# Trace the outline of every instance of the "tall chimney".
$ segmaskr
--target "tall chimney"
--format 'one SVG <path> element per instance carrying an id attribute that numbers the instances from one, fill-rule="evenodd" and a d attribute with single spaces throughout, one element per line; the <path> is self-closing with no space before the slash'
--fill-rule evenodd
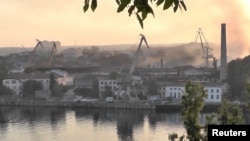
<path id="1" fill-rule="evenodd" d="M 220 66 L 221 64 L 220 69 L 220 81 L 226 80 L 227 76 L 227 52 L 226 37 L 226 25 L 227 24 L 223 23 L 221 25 L 221 61 Z"/>
<path id="2" fill-rule="evenodd" d="M 163 59 L 161 57 L 160 66 L 161 64 L 161 69 L 163 69 Z"/>

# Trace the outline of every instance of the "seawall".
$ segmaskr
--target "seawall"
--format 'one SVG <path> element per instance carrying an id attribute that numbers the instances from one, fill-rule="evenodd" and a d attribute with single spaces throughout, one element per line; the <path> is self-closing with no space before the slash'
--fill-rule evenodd
<path id="1" fill-rule="evenodd" d="M 183 106 L 184 105 L 178 104 L 164 104 L 164 105 L 141 102 L 116 102 L 112 103 L 102 102 L 82 102 L 62 101 L 59 100 L 57 101 L 35 100 L 17 100 L 15 101 L 2 101 L 0 102 L 0 106 L 22 106 L 41 107 L 61 107 L 80 108 L 89 108 L 108 109 L 133 109 L 150 110 L 154 110 L 157 112 L 178 112 L 182 110 Z M 217 111 L 217 110 L 220 105 L 219 103 L 210 103 L 205 105 L 202 111 L 206 112 Z"/>

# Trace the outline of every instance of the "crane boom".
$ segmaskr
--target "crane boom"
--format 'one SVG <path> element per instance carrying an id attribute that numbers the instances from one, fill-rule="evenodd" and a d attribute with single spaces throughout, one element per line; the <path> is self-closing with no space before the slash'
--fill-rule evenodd
<path id="1" fill-rule="evenodd" d="M 208 68 L 209 66 L 209 59 L 214 57 L 211 53 L 210 51 L 212 51 L 212 48 L 210 48 L 202 31 L 200 27 L 197 34 L 197 37 L 199 37 L 201 44 L 202 50 L 204 55 L 205 63 L 205 67 Z M 196 41 L 197 43 L 197 39 L 196 37 Z M 204 39 L 204 43 L 203 41 Z"/>
<path id="2" fill-rule="evenodd" d="M 56 42 L 53 42 L 53 46 L 51 51 L 49 60 L 48 67 L 50 67 L 52 63 L 54 55 L 56 52 L 57 51 Z"/>
<path id="3" fill-rule="evenodd" d="M 35 54 L 36 51 L 40 44 L 43 49 L 44 47 L 41 41 L 37 39 L 36 38 L 37 43 L 32 52 L 31 53 L 31 57 L 29 59 L 28 65 L 30 68 L 31 64 L 31 63 Z"/>
<path id="4" fill-rule="evenodd" d="M 144 35 L 140 34 L 141 37 L 140 42 L 136 51 L 134 55 L 134 58 L 130 69 L 129 74 L 131 76 L 136 66 L 137 66 L 139 53 L 141 49 L 142 43 L 144 41 L 148 49 L 149 47 L 147 41 Z"/>

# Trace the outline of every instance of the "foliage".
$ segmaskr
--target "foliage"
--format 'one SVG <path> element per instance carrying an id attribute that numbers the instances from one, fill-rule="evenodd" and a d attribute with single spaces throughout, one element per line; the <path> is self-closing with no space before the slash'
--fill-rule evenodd
<path id="1" fill-rule="evenodd" d="M 51 71 L 50 76 L 50 83 L 49 88 L 51 91 L 51 95 L 54 97 L 60 97 L 64 94 L 63 93 L 67 91 L 67 87 L 60 84 L 58 84 L 58 83 L 55 79 L 55 77 L 53 73 Z"/>
<path id="2" fill-rule="evenodd" d="M 76 90 L 74 91 L 76 95 L 81 96 L 84 98 L 94 98 L 91 93 L 92 93 L 92 89 L 90 88 L 76 88 L 78 89 L 74 89 Z"/>
<path id="3" fill-rule="evenodd" d="M 174 133 L 171 134 L 170 133 L 168 137 L 170 141 L 176 141 L 174 140 L 178 138 L 178 134 Z"/>
<path id="4" fill-rule="evenodd" d="M 188 82 L 185 87 L 186 94 L 182 96 L 182 103 L 184 107 L 182 111 L 182 116 L 184 123 L 185 128 L 187 132 L 187 138 L 191 141 L 197 141 L 201 139 L 202 137 L 201 132 L 200 134 L 201 128 L 201 127 L 199 123 L 199 116 L 200 112 L 203 108 L 204 104 L 204 100 L 206 96 L 206 94 L 203 87 L 199 84 L 198 83 L 194 83 Z"/>
<path id="5" fill-rule="evenodd" d="M 8 72 L 8 71 L 4 64 L 2 63 L 0 63 L 0 81 L 4 79 Z M 1 84 L 2 84 L 2 83 L 1 82 Z"/>
<path id="6" fill-rule="evenodd" d="M 250 109 L 250 84 L 248 82 L 246 85 L 247 95 L 248 104 L 247 107 L 249 111 Z"/>
<path id="7" fill-rule="evenodd" d="M 207 140 L 207 137 L 208 125 L 214 125 L 218 124 L 225 125 L 231 125 L 244 124 L 245 122 L 242 110 L 239 106 L 240 105 L 235 104 L 231 104 L 228 100 L 225 99 L 220 106 L 217 112 L 218 113 L 211 113 L 210 115 L 206 116 L 206 122 L 203 128 L 204 128 L 204 133 L 203 140 Z"/>
<path id="8" fill-rule="evenodd" d="M 175 13 L 178 9 L 178 8 L 182 10 L 182 7 L 185 11 L 187 10 L 184 0 L 116 0 L 117 6 L 118 4 L 117 13 L 123 12 L 126 7 L 129 15 L 130 17 L 132 14 L 136 14 L 135 15 L 140 24 L 141 28 L 143 28 L 143 22 L 147 17 L 148 14 L 152 14 L 154 17 L 154 11 L 152 7 L 152 5 L 156 5 L 156 7 L 160 7 L 158 6 L 163 5 L 163 10 L 167 10 L 168 9 L 172 6 Z M 94 12 L 97 7 L 97 0 L 91 0 L 91 3 L 90 0 L 85 0 L 83 8 L 83 9 L 85 13 L 89 8 L 90 5 L 92 11 Z"/>
<path id="9" fill-rule="evenodd" d="M 229 104 L 231 103 L 227 100 L 223 100 L 223 102 L 221 106 L 219 107 L 218 112 L 218 122 L 219 120 L 220 124 L 224 125 L 231 124 L 242 124 L 246 121 L 244 121 L 242 109 L 238 106 L 240 105 L 234 104 Z"/>
<path id="10" fill-rule="evenodd" d="M 110 71 L 109 77 L 110 75 L 110 79 L 117 79 L 118 75 L 118 72 L 114 71 L 112 71 L 111 73 Z"/>
<path id="11" fill-rule="evenodd" d="M 53 86 L 53 89 L 50 91 L 54 92 L 52 94 L 53 97 L 59 97 L 63 96 L 63 92 L 66 91 L 65 88 L 66 90 L 65 86 L 62 85 L 57 83 L 57 82 L 56 80 Z"/>
<path id="12" fill-rule="evenodd" d="M 51 72 L 50 75 L 50 83 L 49 88 L 51 91 L 52 96 L 54 93 L 53 89 L 55 84 L 54 74 Z"/>
<path id="13" fill-rule="evenodd" d="M 225 125 L 232 124 L 234 125 L 239 124 L 243 124 L 245 123 L 243 113 L 241 108 L 239 105 L 230 103 L 229 100 L 223 100 L 223 101 L 219 108 L 217 112 L 211 114 L 206 117 L 206 122 L 204 126 L 201 126 L 199 122 L 199 115 L 204 105 L 204 100 L 206 96 L 206 94 L 202 86 L 197 83 L 194 83 L 188 82 L 185 87 L 186 92 L 187 94 L 182 96 L 182 103 L 184 107 L 182 111 L 182 116 L 184 123 L 185 128 L 187 132 L 187 138 L 191 141 L 203 140 L 207 140 L 207 135 L 208 125 L 211 124 L 220 124 Z M 169 140 L 174 140 L 178 138 L 177 134 L 174 133 L 169 135 Z M 178 140 L 183 140 L 185 136 L 181 136 Z M 247 90 L 250 91 L 250 85 Z M 203 133 L 201 133 L 201 129 L 203 129 Z"/>
<path id="14" fill-rule="evenodd" d="M 242 59 L 239 59 L 233 60 L 228 63 L 228 75 L 227 77 L 228 83 L 230 86 L 230 92 L 231 94 L 229 98 L 234 100 L 239 98 L 243 99 L 247 99 L 246 98 L 244 94 L 244 90 L 245 84 L 249 81 L 250 63 L 250 56 L 248 56 Z M 237 93 L 237 97 L 236 95 Z"/>
<path id="15" fill-rule="evenodd" d="M 31 73 L 35 71 L 35 68 L 31 67 L 27 67 L 26 69 L 25 67 L 24 73 Z"/>
<path id="16" fill-rule="evenodd" d="M 112 88 L 109 86 L 105 86 L 104 96 L 105 98 L 108 97 L 112 97 L 113 95 Z"/>
<path id="17" fill-rule="evenodd" d="M 94 98 L 98 98 L 99 96 L 99 84 L 97 79 L 95 79 L 94 81 L 93 79 L 92 90 L 92 97 Z"/>
<path id="18" fill-rule="evenodd" d="M 141 92 L 140 91 L 137 95 L 140 100 L 147 100 L 147 97 Z"/>
<path id="19" fill-rule="evenodd" d="M 31 98 L 35 96 L 35 92 L 38 90 L 42 90 L 43 88 L 42 84 L 40 84 L 42 83 L 34 80 L 27 80 L 29 81 L 25 81 L 23 84 L 22 93 L 23 95 L 22 96 L 27 98 Z"/>
<path id="20" fill-rule="evenodd" d="M 0 85 L 0 96 L 12 96 L 13 95 L 13 91 L 7 87 L 3 85 Z"/>
<path id="21" fill-rule="evenodd" d="M 94 81 L 93 79 L 92 88 L 78 88 L 74 90 L 74 93 L 79 96 L 82 96 L 84 98 L 99 98 L 99 89 L 98 80 L 95 79 Z"/>
<path id="22" fill-rule="evenodd" d="M 156 81 L 153 80 L 149 82 L 148 87 L 147 95 L 149 96 L 152 95 L 157 95 L 158 93 L 157 88 Z"/>

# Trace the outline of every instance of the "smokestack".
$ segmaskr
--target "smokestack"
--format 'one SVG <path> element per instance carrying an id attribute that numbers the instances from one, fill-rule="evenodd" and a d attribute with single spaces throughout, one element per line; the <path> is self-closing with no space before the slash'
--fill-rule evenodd
<path id="1" fill-rule="evenodd" d="M 160 61 L 161 67 L 162 70 L 163 68 L 163 59 L 161 57 L 161 63 Z"/>
<path id="2" fill-rule="evenodd" d="M 227 52 L 226 37 L 226 25 L 227 24 L 223 23 L 221 25 L 221 62 L 220 66 L 221 64 L 220 69 L 220 81 L 222 81 L 226 80 L 227 76 Z"/>

